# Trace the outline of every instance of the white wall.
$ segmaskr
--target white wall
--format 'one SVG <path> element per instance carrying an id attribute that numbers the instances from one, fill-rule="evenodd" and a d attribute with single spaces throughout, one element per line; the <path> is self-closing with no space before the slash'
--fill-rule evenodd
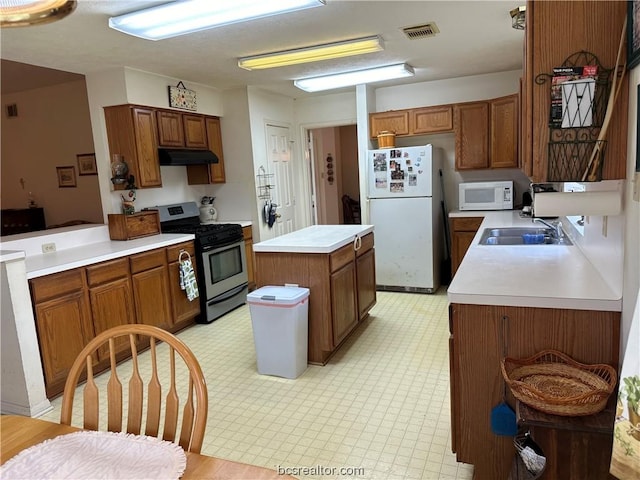
<path id="1" fill-rule="evenodd" d="M 297 132 L 293 127 L 294 121 L 294 100 L 284 96 L 272 93 L 253 87 L 248 87 L 249 115 L 251 131 L 251 141 L 253 152 L 253 177 L 257 175 L 261 166 L 269 173 L 267 150 L 266 125 L 289 127 L 292 144 L 290 161 L 294 166 L 297 173 L 296 178 L 304 178 L 306 169 L 303 160 L 304 156 L 300 155 L 298 146 L 300 142 Z M 258 221 L 259 240 L 263 241 L 275 237 L 276 228 L 269 229 L 263 221 Z M 257 191 L 254 192 L 256 215 L 261 211 L 264 201 L 258 198 Z M 296 216 L 295 222 L 296 230 L 308 225 L 303 218 Z M 297 190 L 295 194 L 296 202 L 303 197 L 301 182 L 297 182 Z M 298 212 L 303 210 L 299 207 Z"/>
<path id="2" fill-rule="evenodd" d="M 81 220 L 102 223 L 102 208 L 97 175 L 79 176 L 77 154 L 94 153 L 94 147 L 90 122 L 88 121 L 89 109 L 85 82 L 81 80 L 38 89 L 2 95 L 2 105 L 16 103 L 19 117 L 11 118 L 3 117 L 1 133 L 1 193 L 2 208 L 28 208 L 28 192 L 32 192 L 38 206 L 43 207 L 47 226 L 74 220 Z M 59 188 L 56 166 L 72 166 L 75 172 L 76 188 Z M 19 180 L 24 178 L 24 187 Z"/>

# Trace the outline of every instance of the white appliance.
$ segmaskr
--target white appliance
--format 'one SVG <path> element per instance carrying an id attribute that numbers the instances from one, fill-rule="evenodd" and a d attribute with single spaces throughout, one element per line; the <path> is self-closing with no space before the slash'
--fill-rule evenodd
<path id="1" fill-rule="evenodd" d="M 472 182 L 459 184 L 459 210 L 509 210 L 513 209 L 513 181 L 492 181 L 490 182 Z"/>
<path id="2" fill-rule="evenodd" d="M 433 293 L 438 289 L 440 282 L 439 274 L 440 262 L 443 256 L 443 224 L 439 172 L 442 167 L 443 152 L 431 145 L 401 148 L 397 147 L 369 151 L 367 155 L 368 189 L 370 223 L 374 225 L 376 281 L 378 290 L 386 290 Z"/>

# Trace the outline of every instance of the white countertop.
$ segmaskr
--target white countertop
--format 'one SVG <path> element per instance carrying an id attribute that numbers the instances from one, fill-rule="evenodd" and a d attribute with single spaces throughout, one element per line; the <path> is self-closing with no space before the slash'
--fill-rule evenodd
<path id="1" fill-rule="evenodd" d="M 130 255 L 195 239 L 194 234 L 160 234 L 126 241 L 107 241 L 97 242 L 60 250 L 51 253 L 35 255 L 28 255 L 25 260 L 28 279 L 34 278 L 71 269 Z"/>
<path id="2" fill-rule="evenodd" d="M 353 242 L 355 236 L 361 237 L 373 231 L 373 225 L 316 225 L 297 230 L 297 231 L 254 244 L 253 247 L 254 252 L 279 252 L 302 253 L 330 253 L 347 244 Z"/>
<path id="3" fill-rule="evenodd" d="M 456 212 L 449 216 L 484 216 L 484 220 L 462 262 L 448 288 L 448 298 L 451 303 L 552 308 L 609 311 L 622 311 L 622 296 L 615 293 L 585 256 L 576 244 L 572 245 L 478 245 L 484 228 L 520 226 L 531 226 L 531 218 L 521 218 L 518 211 L 497 211 L 493 212 Z"/>
<path id="4" fill-rule="evenodd" d="M 26 256 L 24 251 L 12 250 L 0 250 L 0 262 L 8 262 L 19 259 L 24 258 Z"/>

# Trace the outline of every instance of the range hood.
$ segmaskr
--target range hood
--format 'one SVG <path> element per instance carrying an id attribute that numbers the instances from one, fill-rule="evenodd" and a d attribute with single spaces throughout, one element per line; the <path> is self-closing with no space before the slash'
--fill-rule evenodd
<path id="1" fill-rule="evenodd" d="M 161 166 L 200 165 L 219 164 L 219 159 L 214 153 L 209 150 L 170 149 L 159 148 L 159 162 Z"/>

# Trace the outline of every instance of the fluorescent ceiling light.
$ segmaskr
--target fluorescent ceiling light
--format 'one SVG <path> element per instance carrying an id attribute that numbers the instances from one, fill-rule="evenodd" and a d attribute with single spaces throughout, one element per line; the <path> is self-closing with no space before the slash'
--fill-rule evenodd
<path id="1" fill-rule="evenodd" d="M 368 69 L 324 76 L 301 79 L 294 81 L 294 85 L 299 88 L 308 92 L 313 92 L 339 88 L 347 86 L 370 83 L 398 78 L 406 77 L 414 75 L 414 69 L 409 65 L 404 63 Z"/>
<path id="2" fill-rule="evenodd" d="M 150 8 L 110 18 L 109 23 L 110 27 L 121 32 L 149 40 L 158 40 L 207 29 L 217 26 L 226 25 L 244 21 L 324 5 L 326 0 L 279 0 L 275 1 L 257 0 L 235 0 L 229 1 L 213 0 L 185 0 L 165 4 Z"/>
<path id="3" fill-rule="evenodd" d="M 372 36 L 363 38 L 349 40 L 295 49 L 264 54 L 241 58 L 238 61 L 238 66 L 248 70 L 271 68 L 330 59 L 339 58 L 354 55 L 370 53 L 383 50 L 384 48 L 382 40 L 379 36 Z"/>

